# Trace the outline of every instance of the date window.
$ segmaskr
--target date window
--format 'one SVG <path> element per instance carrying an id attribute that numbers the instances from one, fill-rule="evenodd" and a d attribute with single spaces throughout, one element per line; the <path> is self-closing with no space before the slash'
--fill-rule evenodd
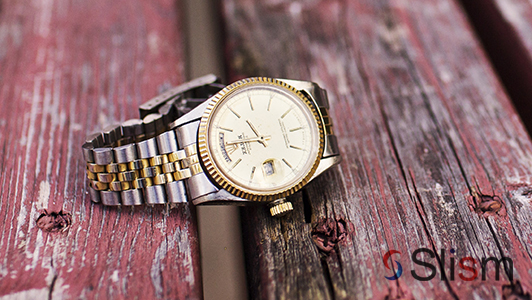
<path id="1" fill-rule="evenodd" d="M 264 162 L 262 166 L 264 171 L 264 173 L 266 176 L 270 176 L 275 174 L 274 161 L 272 160 L 268 160 Z"/>

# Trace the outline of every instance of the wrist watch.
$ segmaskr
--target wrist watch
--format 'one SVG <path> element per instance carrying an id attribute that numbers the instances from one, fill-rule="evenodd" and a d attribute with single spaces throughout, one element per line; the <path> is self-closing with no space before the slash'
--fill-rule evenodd
<path id="1" fill-rule="evenodd" d="M 259 77 L 243 79 L 227 86 L 222 85 L 215 75 L 206 75 L 169 90 L 140 106 L 140 118 L 107 127 L 103 131 L 89 135 L 82 147 L 84 157 L 87 163 L 88 191 L 92 200 L 110 206 L 193 202 L 194 205 L 207 204 L 238 204 L 267 203 L 273 216 L 281 216 L 292 210 L 292 204 L 285 198 L 300 189 L 311 180 L 341 160 L 336 138 L 333 134 L 331 121 L 328 114 L 328 101 L 326 91 L 313 82 Z"/>

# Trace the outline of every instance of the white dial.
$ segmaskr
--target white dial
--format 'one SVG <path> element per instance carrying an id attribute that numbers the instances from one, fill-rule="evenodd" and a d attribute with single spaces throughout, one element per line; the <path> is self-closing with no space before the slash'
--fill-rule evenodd
<path id="1" fill-rule="evenodd" d="M 260 83 L 241 87 L 226 95 L 214 108 L 209 117 L 206 133 L 206 141 L 209 155 L 212 159 L 214 165 L 221 176 L 233 186 L 253 194 L 271 194 L 289 189 L 306 179 L 321 154 L 319 125 L 310 107 L 294 92 L 284 87 L 265 83 Z"/>

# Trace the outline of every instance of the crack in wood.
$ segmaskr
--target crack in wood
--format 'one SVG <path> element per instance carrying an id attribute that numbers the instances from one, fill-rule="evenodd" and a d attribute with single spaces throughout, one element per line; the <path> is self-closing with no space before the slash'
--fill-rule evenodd
<path id="1" fill-rule="evenodd" d="M 50 284 L 48 296 L 48 300 L 52 300 L 53 298 L 53 293 L 56 281 L 57 281 L 58 275 L 53 262 L 53 256 L 50 261 L 51 268 L 53 273 L 53 277 Z"/>
<path id="2" fill-rule="evenodd" d="M 312 206 L 310 202 L 308 191 L 305 189 L 303 189 L 302 192 L 302 199 L 304 215 L 305 219 L 305 223 L 311 223 L 312 221 L 313 212 L 312 211 Z"/>

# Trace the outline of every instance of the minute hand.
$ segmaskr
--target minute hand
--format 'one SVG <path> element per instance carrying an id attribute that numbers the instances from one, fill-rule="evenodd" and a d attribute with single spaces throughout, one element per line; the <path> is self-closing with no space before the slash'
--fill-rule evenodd
<path id="1" fill-rule="evenodd" d="M 261 136 L 249 138 L 246 138 L 228 142 L 224 143 L 227 145 L 237 144 L 245 142 L 260 142 L 265 141 L 271 139 L 271 136 L 267 135 L 269 136 Z"/>

